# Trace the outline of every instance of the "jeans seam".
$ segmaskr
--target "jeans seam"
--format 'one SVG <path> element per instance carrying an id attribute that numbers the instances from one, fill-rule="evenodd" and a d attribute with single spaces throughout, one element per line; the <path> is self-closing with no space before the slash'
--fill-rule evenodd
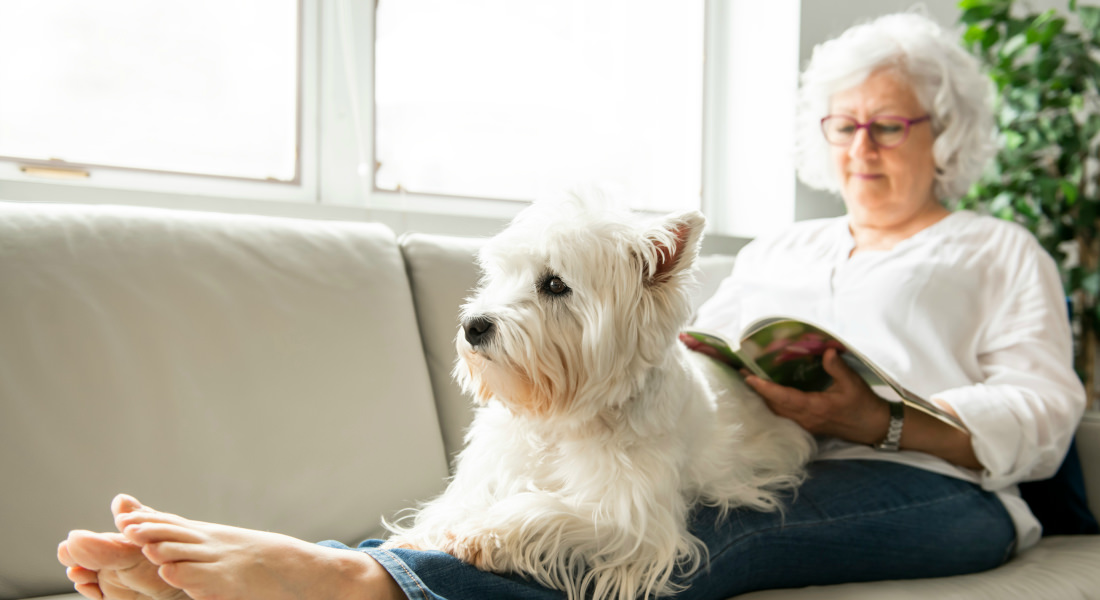
<path id="1" fill-rule="evenodd" d="M 383 554 L 388 558 L 387 562 L 398 567 L 404 572 L 405 578 L 405 582 L 403 582 L 396 577 L 394 579 L 406 594 L 408 595 L 406 583 L 410 582 L 416 586 L 421 598 L 427 600 L 431 597 L 419 579 L 409 568 L 401 558 L 389 550 L 381 548 L 369 548 L 366 553 L 373 555 L 376 552 Z M 385 569 L 387 565 L 379 561 Z M 387 568 L 387 570 L 392 572 L 391 569 Z"/>
<path id="2" fill-rule="evenodd" d="M 960 492 L 913 504 L 906 504 L 905 506 L 879 510 L 871 512 L 863 512 L 858 514 L 835 518 L 830 518 L 809 523 L 789 525 L 782 522 L 778 525 L 756 530 L 738 537 L 723 546 L 721 550 L 716 553 L 712 554 L 712 560 L 728 551 L 734 545 L 744 540 L 753 538 L 766 533 L 786 529 L 797 529 L 807 527 L 814 527 L 822 525 L 843 522 L 865 517 L 878 516 L 910 509 L 921 508 L 943 503 L 967 496 L 969 492 Z"/>

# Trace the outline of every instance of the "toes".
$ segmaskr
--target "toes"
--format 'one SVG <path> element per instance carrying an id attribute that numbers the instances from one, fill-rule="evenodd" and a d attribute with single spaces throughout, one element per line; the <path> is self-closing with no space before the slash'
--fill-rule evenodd
<path id="1" fill-rule="evenodd" d="M 57 557 L 60 563 L 67 567 L 73 567 L 78 565 L 71 555 L 68 548 L 68 541 L 66 540 L 58 544 Z"/>
<path id="2" fill-rule="evenodd" d="M 125 494 L 118 494 L 113 498 L 111 505 L 111 509 L 114 516 L 117 517 L 121 514 L 132 512 L 145 508 L 137 499 L 132 496 Z"/>
<path id="3" fill-rule="evenodd" d="M 163 564 L 158 570 L 158 574 L 165 582 L 174 587 L 181 589 L 194 591 L 197 584 L 192 563 L 180 563 L 179 562 Z"/>
<path id="4" fill-rule="evenodd" d="M 129 525 L 123 530 L 123 534 L 131 541 L 142 545 L 159 542 L 178 542 L 196 544 L 204 542 L 206 538 L 194 530 L 174 524 L 155 522 L 145 522 Z"/>
<path id="5" fill-rule="evenodd" d="M 206 545 L 198 544 L 171 542 L 158 542 L 143 546 L 142 551 L 148 560 L 154 564 L 161 566 L 169 563 L 182 562 L 196 563 L 213 562 L 219 557 Z"/>
<path id="6" fill-rule="evenodd" d="M 98 584 L 80 584 L 75 586 L 75 590 L 81 595 L 92 600 L 103 600 L 104 596 L 99 587 Z"/>
<path id="7" fill-rule="evenodd" d="M 145 523 L 128 526 L 124 532 L 128 539 L 142 546 L 142 552 L 149 561 L 157 565 L 180 561 L 193 561 L 206 562 L 214 559 L 206 537 L 193 530 L 175 525 L 159 523 Z"/>
<path id="8" fill-rule="evenodd" d="M 136 523 L 151 522 L 171 523 L 182 525 L 189 521 L 173 514 L 161 512 L 144 505 L 134 497 L 126 494 L 119 494 L 112 500 L 111 509 L 115 519 L 115 523 L 120 531 L 124 529 L 129 525 Z"/>
<path id="9" fill-rule="evenodd" d="M 121 532 L 131 525 L 145 523 L 163 523 L 172 524 L 180 526 L 187 526 L 190 521 L 174 514 L 164 513 L 146 507 L 130 512 L 123 512 L 115 516 L 115 524 Z"/>
<path id="10" fill-rule="evenodd" d="M 175 587 L 186 591 L 190 597 L 204 598 L 209 596 L 208 591 L 221 590 L 234 587 L 231 583 L 225 580 L 225 574 L 215 567 L 208 563 L 194 562 L 175 562 L 162 565 L 158 571 L 159 576 L 166 582 Z M 235 584 L 240 585 L 241 581 L 236 581 Z"/>
<path id="11" fill-rule="evenodd" d="M 59 549 L 59 557 L 70 561 L 71 565 L 83 567 L 90 570 L 117 569 L 127 569 L 144 560 L 139 547 L 129 541 L 120 533 L 94 533 L 89 531 L 75 530 L 70 533 L 68 538 Z"/>
<path id="12" fill-rule="evenodd" d="M 66 569 L 66 575 L 70 581 L 78 585 L 94 583 L 98 585 L 98 571 L 89 570 L 79 566 L 74 566 Z"/>

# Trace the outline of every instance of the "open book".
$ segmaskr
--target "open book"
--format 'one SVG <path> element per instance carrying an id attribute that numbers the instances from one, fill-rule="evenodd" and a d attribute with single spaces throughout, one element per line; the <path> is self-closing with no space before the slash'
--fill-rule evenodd
<path id="1" fill-rule="evenodd" d="M 825 371 L 822 360 L 827 348 L 837 348 L 843 359 L 870 387 L 877 395 L 889 401 L 900 401 L 965 432 L 965 426 L 956 418 L 903 386 L 881 368 L 838 337 L 819 326 L 794 318 L 777 316 L 758 319 L 744 329 L 739 340 L 732 341 L 713 331 L 689 327 L 683 332 L 714 349 L 721 358 L 737 369 L 747 369 L 763 379 L 807 392 L 822 391 L 831 385 L 832 377 Z"/>

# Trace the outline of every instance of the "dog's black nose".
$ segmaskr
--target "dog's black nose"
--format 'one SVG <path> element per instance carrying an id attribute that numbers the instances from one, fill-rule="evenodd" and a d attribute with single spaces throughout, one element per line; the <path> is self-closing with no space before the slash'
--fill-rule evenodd
<path id="1" fill-rule="evenodd" d="M 470 345 L 475 347 L 487 341 L 492 335 L 494 331 L 494 322 L 488 318 L 479 316 L 469 319 L 463 323 L 463 327 L 465 334 L 465 338 Z"/>

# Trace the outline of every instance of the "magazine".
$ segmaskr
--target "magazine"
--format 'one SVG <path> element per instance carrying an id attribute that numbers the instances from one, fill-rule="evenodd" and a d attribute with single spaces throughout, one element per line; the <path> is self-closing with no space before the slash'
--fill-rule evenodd
<path id="1" fill-rule="evenodd" d="M 899 401 L 928 414 L 964 432 L 966 427 L 955 417 L 900 384 L 886 372 L 837 336 L 817 325 L 795 318 L 776 316 L 756 320 L 743 330 L 740 341 L 731 342 L 721 334 L 703 329 L 689 327 L 683 331 L 696 340 L 712 348 L 727 362 L 738 370 L 745 369 L 763 379 L 807 392 L 822 391 L 831 386 L 832 378 L 825 370 L 822 361 L 825 350 L 835 348 L 847 365 L 861 377 L 877 395 L 889 401 Z"/>

